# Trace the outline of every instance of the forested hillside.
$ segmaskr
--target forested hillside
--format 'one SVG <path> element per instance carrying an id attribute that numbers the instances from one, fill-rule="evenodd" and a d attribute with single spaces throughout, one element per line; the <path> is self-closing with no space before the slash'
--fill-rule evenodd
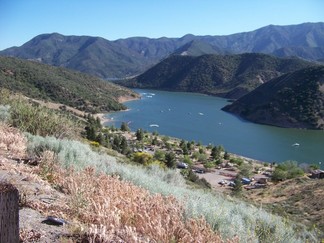
<path id="1" fill-rule="evenodd" d="M 125 109 L 124 105 L 119 103 L 118 99 L 123 96 L 137 97 L 137 94 L 127 89 L 94 77 L 78 72 L 73 71 L 60 67 L 55 67 L 43 64 L 37 62 L 8 57 L 0 57 L 0 87 L 6 88 L 14 92 L 18 92 L 32 98 L 41 99 L 60 103 L 71 106 L 84 111 L 95 112 L 112 111 Z"/>
<path id="2" fill-rule="evenodd" d="M 264 54 L 246 53 L 247 54 L 229 55 L 204 55 L 196 57 L 192 56 L 188 56 L 174 55 L 164 60 L 141 75 L 133 79 L 120 82 L 122 84 L 129 87 L 161 89 L 163 90 L 195 92 L 208 94 L 231 98 L 238 98 L 246 94 L 260 85 L 285 73 L 297 70 L 314 64 L 295 58 L 291 58 L 283 59 Z"/>
<path id="3" fill-rule="evenodd" d="M 232 104 L 223 109 L 238 115 L 246 119 L 254 122 L 278 126 L 285 127 L 292 127 L 318 129 L 324 129 L 324 66 L 306 68 L 283 76 L 272 80 L 256 89 L 247 95 L 236 101 Z"/>

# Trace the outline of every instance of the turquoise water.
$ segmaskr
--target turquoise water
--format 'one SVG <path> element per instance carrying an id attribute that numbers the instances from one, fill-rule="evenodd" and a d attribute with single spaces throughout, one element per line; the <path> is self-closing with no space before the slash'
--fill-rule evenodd
<path id="1" fill-rule="evenodd" d="M 181 138 L 181 139 L 199 141 L 205 144 L 223 145 L 227 151 L 263 161 L 272 162 L 281 162 L 287 160 L 295 160 L 299 162 L 321 164 L 322 169 L 324 162 L 324 131 L 318 131 L 281 128 L 264 125 L 260 125 L 245 121 L 231 114 L 221 111 L 221 108 L 228 104 L 227 100 L 221 98 L 208 96 L 200 94 L 158 91 L 154 90 L 134 90 L 142 95 L 142 99 L 125 103 L 130 110 L 108 114 L 107 117 L 113 119 L 108 125 L 113 125 L 120 128 L 121 122 L 128 122 L 130 128 L 134 131 L 139 128 L 149 131 L 158 131 L 159 134 L 164 135 Z M 298 142 L 301 146 L 291 146 Z"/>

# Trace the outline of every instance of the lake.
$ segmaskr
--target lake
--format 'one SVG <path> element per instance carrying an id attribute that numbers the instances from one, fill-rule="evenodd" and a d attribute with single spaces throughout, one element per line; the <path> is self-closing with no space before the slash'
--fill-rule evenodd
<path id="1" fill-rule="evenodd" d="M 220 109 L 229 103 L 226 99 L 199 94 L 178 92 L 171 92 L 151 90 L 140 90 L 136 89 L 134 90 L 142 95 L 142 99 L 124 103 L 130 110 L 107 114 L 106 116 L 113 120 L 105 125 L 113 125 L 119 128 L 122 122 L 127 122 L 131 130 L 135 131 L 139 128 L 152 132 L 156 131 L 161 135 L 165 135 L 191 141 L 199 141 L 204 144 L 223 145 L 225 149 L 229 152 L 259 160 L 269 162 L 281 162 L 287 160 L 294 160 L 300 163 L 309 163 L 320 164 L 323 169 L 324 161 L 324 131 L 320 131 L 299 129 L 289 129 L 257 124 L 245 121 Z M 296 142 L 300 146 L 293 146 Z"/>

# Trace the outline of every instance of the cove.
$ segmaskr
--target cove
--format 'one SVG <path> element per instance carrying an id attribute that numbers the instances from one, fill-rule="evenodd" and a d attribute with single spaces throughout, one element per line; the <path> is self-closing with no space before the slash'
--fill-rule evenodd
<path id="1" fill-rule="evenodd" d="M 122 122 L 127 122 L 131 130 L 134 131 L 140 128 L 151 132 L 156 131 L 161 135 L 165 135 L 191 141 L 201 142 L 206 145 L 210 143 L 214 145 L 223 145 L 227 151 L 258 160 L 269 162 L 280 162 L 288 160 L 294 160 L 300 163 L 319 164 L 323 169 L 324 159 L 324 131 L 282 128 L 252 123 L 241 119 L 220 109 L 229 103 L 226 99 L 201 94 L 178 92 L 171 92 L 151 90 L 133 89 L 143 97 L 139 100 L 131 101 L 125 103 L 129 110 L 120 112 L 110 113 L 106 115 L 111 121 L 104 125 L 113 125 L 119 128 Z M 298 142 L 299 146 L 292 146 Z"/>

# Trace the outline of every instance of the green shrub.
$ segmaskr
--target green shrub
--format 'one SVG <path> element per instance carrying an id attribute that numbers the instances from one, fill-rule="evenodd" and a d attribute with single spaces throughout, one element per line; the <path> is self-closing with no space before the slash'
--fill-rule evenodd
<path id="1" fill-rule="evenodd" d="M 1 122 L 5 122 L 9 120 L 8 119 L 10 118 L 10 106 L 8 105 L 0 105 L 0 120 Z"/>
<path id="2" fill-rule="evenodd" d="M 242 160 L 244 159 L 238 158 L 231 158 L 230 161 L 231 163 L 236 164 L 239 166 L 241 166 L 244 161 Z"/>
<path id="3" fill-rule="evenodd" d="M 277 166 L 274 171 L 272 175 L 272 180 L 277 181 L 278 181 L 295 178 L 305 175 L 302 169 L 298 167 L 298 165 L 296 161 L 285 161 Z"/>
<path id="4" fill-rule="evenodd" d="M 29 103 L 27 100 L 20 98 L 7 99 L 7 103 L 0 112 L 0 115 L 5 116 L 8 123 L 15 127 L 19 128 L 21 131 L 28 132 L 35 135 L 48 136 L 53 136 L 59 138 L 69 137 L 71 138 L 76 137 L 79 132 L 80 123 L 72 119 L 72 117 L 41 106 Z"/>

